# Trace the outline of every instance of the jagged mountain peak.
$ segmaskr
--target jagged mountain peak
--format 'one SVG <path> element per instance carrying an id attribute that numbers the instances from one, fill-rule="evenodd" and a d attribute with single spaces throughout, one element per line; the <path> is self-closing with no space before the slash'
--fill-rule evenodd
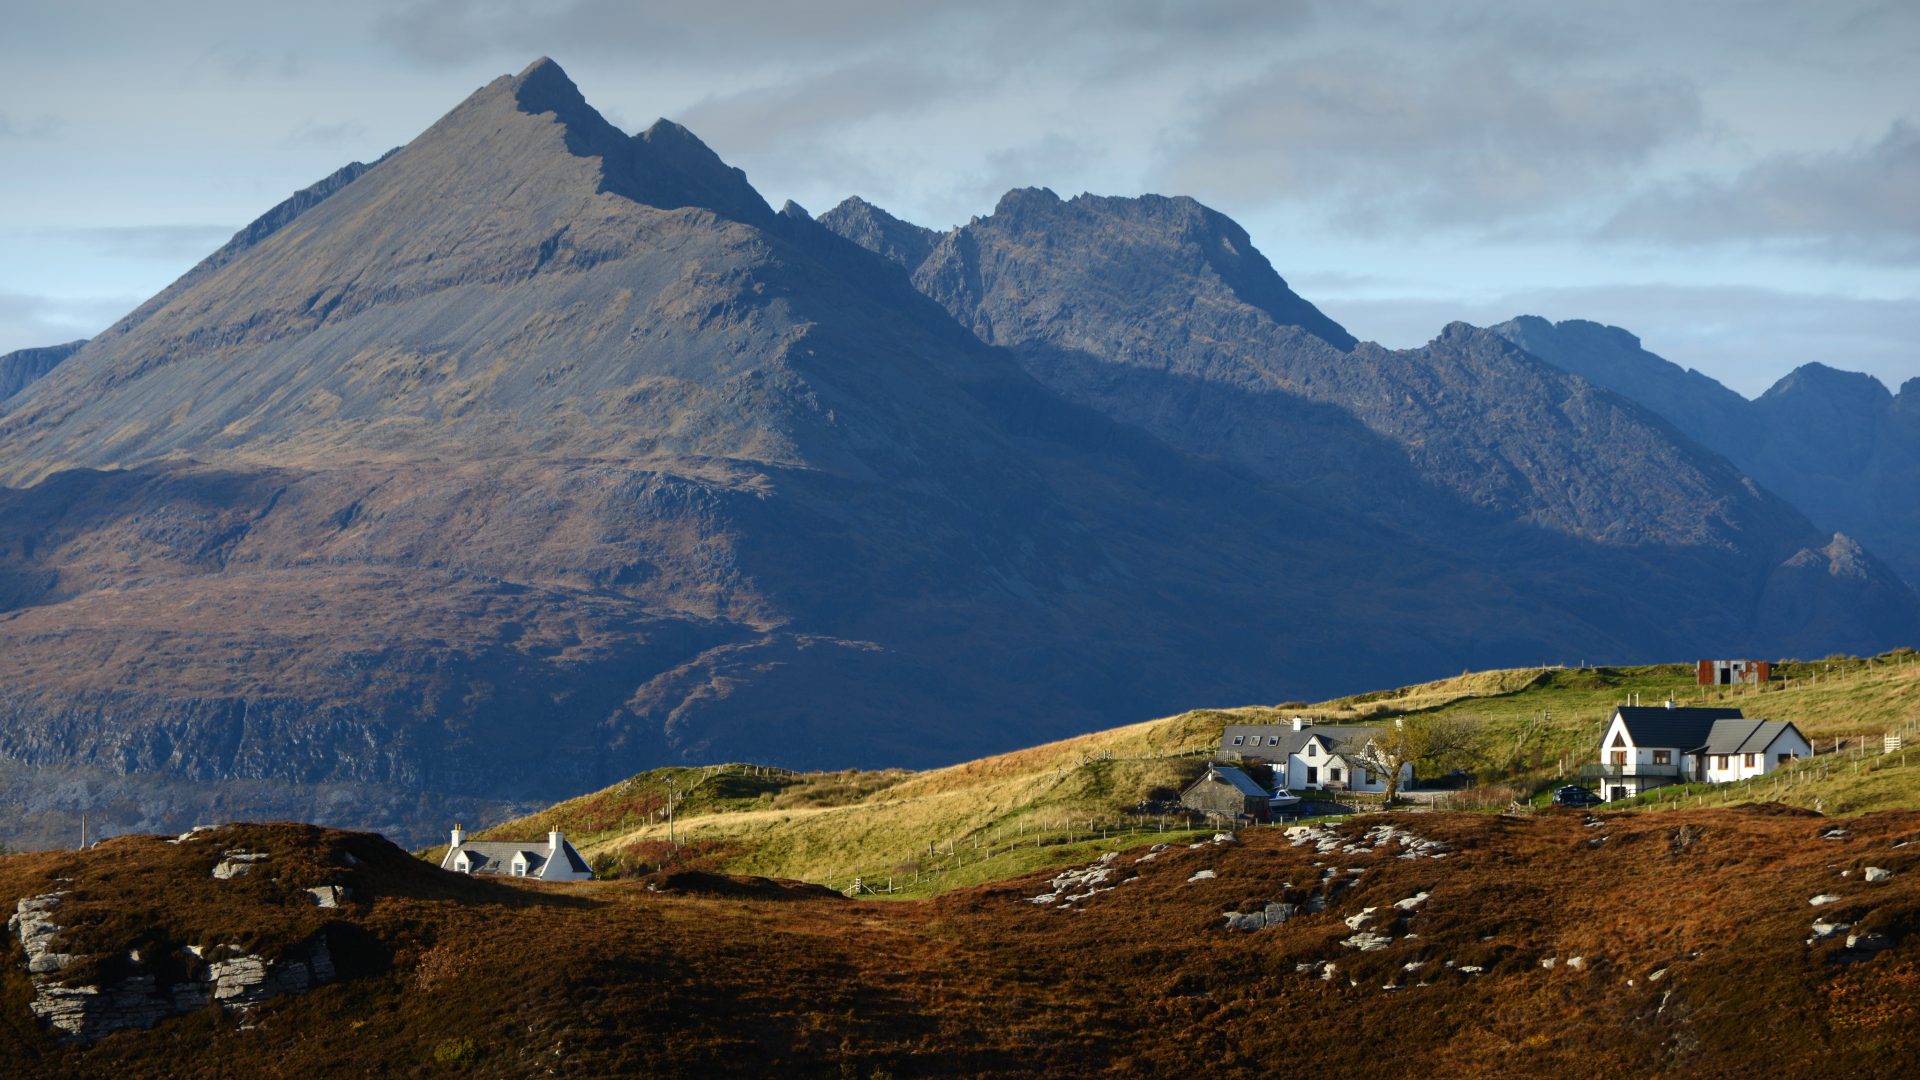
<path id="1" fill-rule="evenodd" d="M 819 217 L 819 223 L 844 238 L 913 272 L 925 261 L 940 237 L 940 233 L 906 221 L 857 196 L 850 196 Z"/>
<path id="2" fill-rule="evenodd" d="M 1119 295 L 1203 280 L 1225 300 L 1254 309 L 1281 327 L 1298 327 L 1343 351 L 1354 348 L 1357 338 L 1291 289 L 1242 228 L 1226 215 L 1185 196 L 1103 196 L 1084 193 L 1064 201 L 1050 189 L 1028 187 L 1007 191 L 989 217 L 977 218 L 942 241 L 918 273 L 940 275 L 964 293 L 999 281 L 992 267 L 979 265 L 981 239 L 1005 236 L 1019 256 L 1011 262 L 1047 264 L 1091 290 L 1109 293 L 1125 307 L 1142 299 Z M 1037 249 L 1024 246 L 1024 239 L 1046 238 Z M 1123 262 L 1134 269 L 1120 272 Z"/>
<path id="3" fill-rule="evenodd" d="M 556 61 L 543 56 L 530 64 L 518 74 L 509 78 L 508 83 L 516 100 L 523 110 L 533 113 L 550 112 L 560 115 L 576 114 L 585 109 L 601 120 L 597 111 L 592 109 L 576 85 Z"/>
<path id="4" fill-rule="evenodd" d="M 1642 341 L 1638 336 L 1623 328 L 1609 324 L 1578 318 L 1555 321 L 1536 315 L 1519 315 L 1505 323 L 1488 328 L 1510 338 L 1519 335 L 1553 332 L 1595 343 L 1604 342 L 1619 348 L 1637 350 L 1642 348 Z"/>
<path id="5" fill-rule="evenodd" d="M 1869 374 L 1841 370 L 1819 362 L 1810 362 L 1794 369 L 1775 383 L 1762 397 L 1762 401 L 1778 401 L 1789 396 L 1812 394 L 1860 405 L 1885 405 L 1893 396 L 1881 381 Z"/>

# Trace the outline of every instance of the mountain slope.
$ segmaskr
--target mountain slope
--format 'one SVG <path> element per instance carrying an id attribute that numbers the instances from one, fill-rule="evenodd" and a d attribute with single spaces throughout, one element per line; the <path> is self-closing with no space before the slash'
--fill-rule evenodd
<path id="1" fill-rule="evenodd" d="M 1910 380 L 1896 396 L 1870 376 L 1840 371 L 1816 362 L 1801 366 L 1751 403 L 1699 372 L 1688 371 L 1648 351 L 1627 331 L 1578 320 L 1556 323 L 1524 315 L 1491 329 L 1545 360 L 1643 404 L 1691 438 L 1724 456 L 1801 510 L 1822 528 L 1846 532 L 1888 563 L 1910 583 L 1920 583 L 1920 380 Z"/>

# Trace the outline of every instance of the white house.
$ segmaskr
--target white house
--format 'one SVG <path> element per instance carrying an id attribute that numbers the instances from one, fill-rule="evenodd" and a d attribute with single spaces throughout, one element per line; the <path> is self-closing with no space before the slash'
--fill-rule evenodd
<path id="1" fill-rule="evenodd" d="M 545 844 L 508 841 L 467 841 L 462 825 L 456 825 L 451 831 L 450 846 L 441 864 L 441 868 L 467 874 L 490 874 L 558 881 L 588 880 L 594 876 L 585 860 L 559 830 L 550 830 Z"/>
<path id="2" fill-rule="evenodd" d="M 1745 718 L 1738 708 L 1679 708 L 1669 701 L 1665 707 L 1618 706 L 1602 737 L 1599 764 L 1586 767 L 1582 774 L 1600 781 L 1600 796 L 1607 801 L 1626 798 L 1663 786 L 1693 782 L 1727 782 L 1765 775 L 1790 761 L 1812 755 L 1812 745 L 1793 723 Z"/>
<path id="3" fill-rule="evenodd" d="M 1316 725 L 1298 716 L 1286 725 L 1227 725 L 1217 759 L 1265 764 L 1272 768 L 1276 790 L 1310 789 L 1385 792 L 1387 777 L 1375 760 L 1374 741 L 1385 729 L 1369 726 Z M 1401 785 L 1410 785 L 1413 776 L 1411 763 L 1401 765 Z"/>

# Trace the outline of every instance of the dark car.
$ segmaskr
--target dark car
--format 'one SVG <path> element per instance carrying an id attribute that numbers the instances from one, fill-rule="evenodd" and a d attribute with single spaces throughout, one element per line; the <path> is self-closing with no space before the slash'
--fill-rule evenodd
<path id="1" fill-rule="evenodd" d="M 1591 789 L 1569 784 L 1556 790 L 1553 799 L 1554 805 L 1570 807 L 1588 807 L 1599 804 L 1603 801 L 1599 795 Z"/>

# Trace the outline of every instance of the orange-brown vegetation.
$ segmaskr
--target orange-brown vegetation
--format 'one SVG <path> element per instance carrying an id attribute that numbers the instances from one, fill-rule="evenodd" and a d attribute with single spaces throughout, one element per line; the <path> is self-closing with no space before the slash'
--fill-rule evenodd
<path id="1" fill-rule="evenodd" d="M 1401 846 L 1323 853 L 1275 828 L 1248 829 L 1234 842 L 1118 854 L 1109 890 L 1065 907 L 1028 902 L 1049 889 L 1047 873 L 910 902 L 850 902 L 813 886 L 686 871 L 575 886 L 468 879 L 440 872 L 372 836 L 286 825 L 229 827 L 200 842 L 124 837 L 91 850 L 0 857 L 0 905 L 58 887 L 72 890 L 64 949 L 102 957 L 242 939 L 263 952 L 323 932 L 332 941 L 342 978 L 304 995 L 275 998 L 243 1018 L 211 1008 L 84 1046 L 58 1043 L 31 1020 L 17 945 L 0 976 L 0 1071 L 46 1076 L 437 1075 L 1165 1075 L 1195 1067 L 1216 1075 L 1268 1074 L 1281 1062 L 1321 1061 L 1332 1075 L 1687 1074 L 1900 1076 L 1920 1047 L 1920 812 L 1879 812 L 1843 821 L 1844 838 L 1822 837 L 1836 822 L 1803 811 L 1755 806 L 1646 815 L 1395 814 L 1334 825 L 1348 839 L 1384 821 L 1444 845 L 1445 858 L 1403 858 Z M 1291 921 L 1256 931 L 1223 930 L 1223 912 L 1260 910 L 1268 901 L 1302 905 Z M 218 851 L 236 846 L 270 853 L 258 871 L 228 882 L 208 874 Z M 1816 917 L 1885 935 L 1885 951 L 1848 950 L 1845 934 L 1808 945 Z M 1345 919 L 1367 909 L 1393 943 L 1378 952 L 1353 952 Z M 321 883 L 350 885 L 356 898 L 338 910 L 316 909 L 298 889 Z M 1893 870 L 1890 881 L 1866 883 L 1867 865 Z M 1331 959 L 1331 980 L 1297 971 Z M 1430 896 L 1408 913 L 1393 906 L 1422 892 Z"/>

